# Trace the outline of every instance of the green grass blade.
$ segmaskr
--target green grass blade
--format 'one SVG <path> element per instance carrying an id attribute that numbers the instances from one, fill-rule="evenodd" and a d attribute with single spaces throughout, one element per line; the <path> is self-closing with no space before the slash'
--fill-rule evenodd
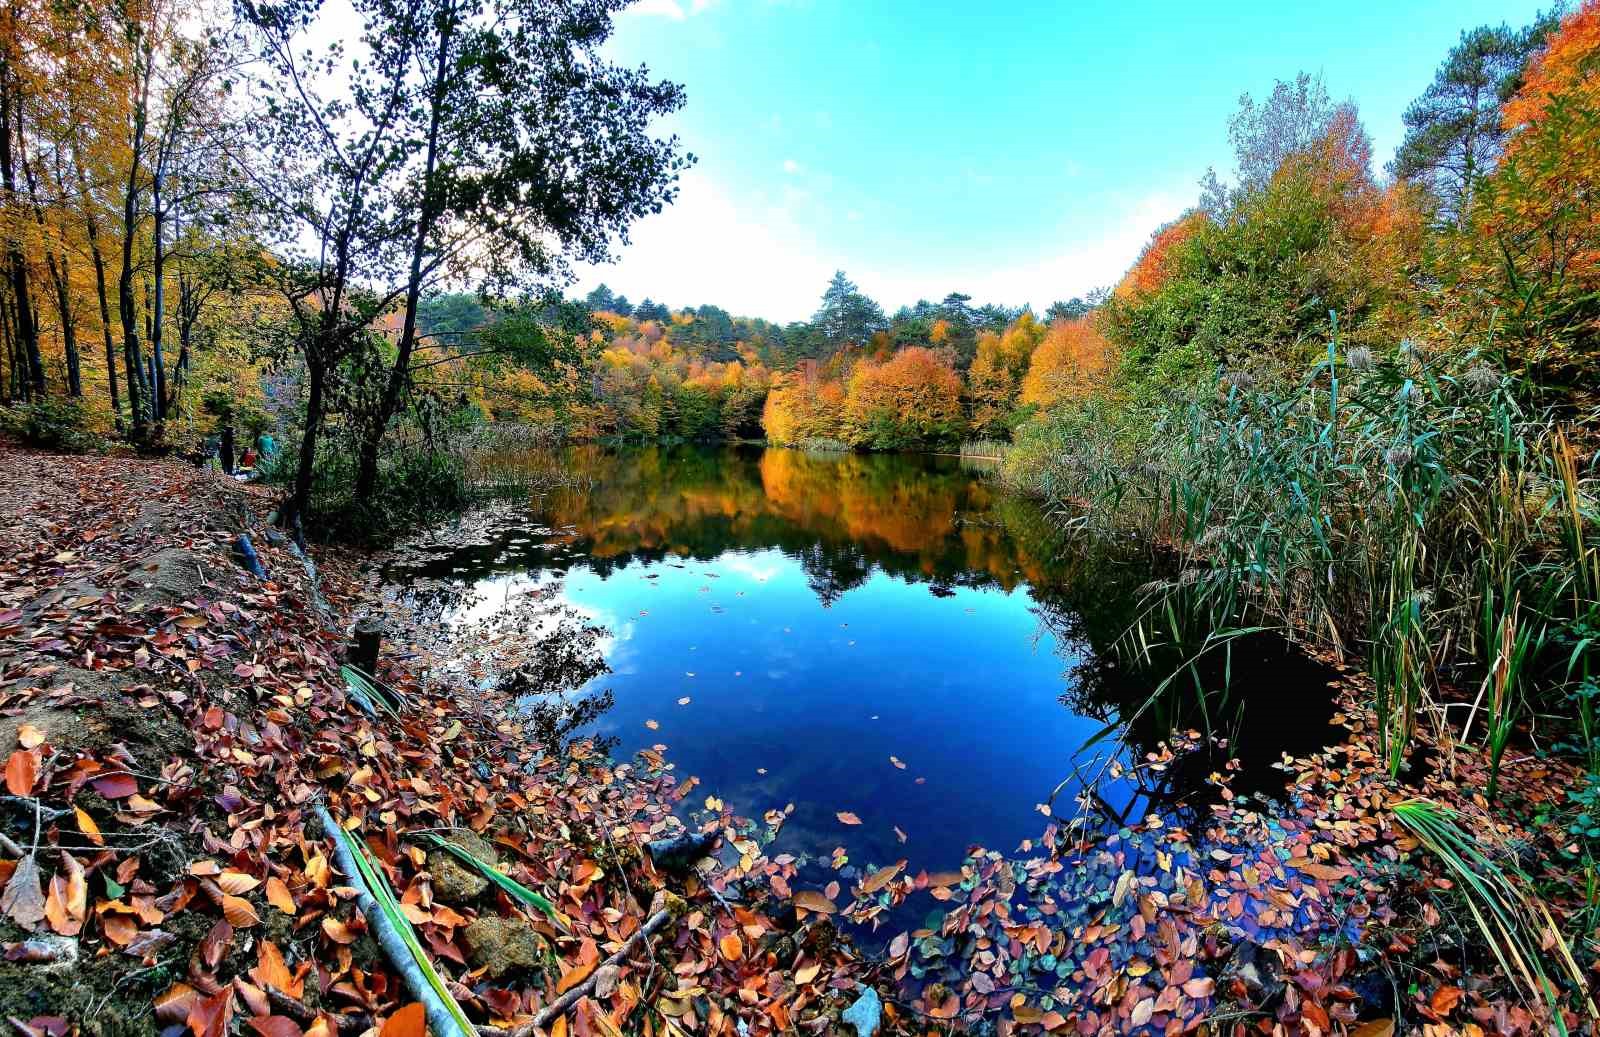
<path id="1" fill-rule="evenodd" d="M 569 927 L 566 917 L 543 895 L 526 887 L 502 872 L 478 858 L 463 848 L 433 833 L 428 833 L 428 838 L 437 846 L 473 867 L 514 899 L 537 909 L 554 921 L 565 931 Z"/>

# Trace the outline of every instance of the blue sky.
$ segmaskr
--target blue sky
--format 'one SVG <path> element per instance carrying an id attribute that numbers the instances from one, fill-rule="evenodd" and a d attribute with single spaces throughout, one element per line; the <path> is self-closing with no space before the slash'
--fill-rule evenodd
<path id="1" fill-rule="evenodd" d="M 1206 167 L 1232 171 L 1225 127 L 1242 91 L 1261 97 L 1300 70 L 1322 73 L 1332 96 L 1356 100 L 1382 170 L 1402 135 L 1401 115 L 1463 30 L 1480 24 L 1531 21 L 1539 3 L 1436 0 L 1375 4 L 1240 1 L 1229 3 L 955 3 L 942 0 L 642 0 L 620 17 L 610 55 L 685 84 L 688 105 L 666 123 L 698 157 L 673 208 L 638 224 L 614 265 L 580 270 L 581 292 L 603 281 L 636 302 L 646 295 L 675 307 L 713 302 L 741 314 L 788 320 L 809 317 L 831 271 L 840 267 L 888 309 L 960 289 L 981 302 L 1046 305 L 1116 281 L 1153 229 L 1191 205 Z"/>

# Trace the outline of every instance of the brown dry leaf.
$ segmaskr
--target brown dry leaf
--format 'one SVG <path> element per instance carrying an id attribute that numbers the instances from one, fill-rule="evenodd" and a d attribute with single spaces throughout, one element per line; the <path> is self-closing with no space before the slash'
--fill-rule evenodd
<path id="1" fill-rule="evenodd" d="M 810 983 L 816 978 L 820 971 L 820 963 L 811 963 L 797 970 L 794 974 L 794 982 L 798 985 L 804 985 Z"/>
<path id="2" fill-rule="evenodd" d="M 1444 1016 L 1452 1012 L 1465 993 L 1459 986 L 1444 986 L 1435 992 L 1430 1000 L 1430 1006 L 1435 1013 Z"/>
<path id="3" fill-rule="evenodd" d="M 46 738 L 43 731 L 35 725 L 24 723 L 19 727 L 17 736 L 19 743 L 23 749 L 32 749 L 42 744 Z"/>
<path id="4" fill-rule="evenodd" d="M 225 893 L 239 895 L 249 892 L 261 885 L 261 880 L 242 872 L 234 870 L 224 870 L 216 879 L 217 884 Z"/>
<path id="5" fill-rule="evenodd" d="M 299 997 L 301 984 L 296 983 L 278 947 L 273 941 L 264 939 L 258 945 L 258 963 L 255 968 L 251 969 L 249 975 L 261 986 L 276 989 L 291 996 Z"/>
<path id="6" fill-rule="evenodd" d="M 862 892 L 869 894 L 879 891 L 899 874 L 905 863 L 904 861 L 884 868 L 868 876 L 862 885 Z"/>
<path id="7" fill-rule="evenodd" d="M 425 1006 L 420 1002 L 413 1002 L 403 1007 L 388 1018 L 379 1033 L 379 1037 L 427 1037 Z"/>
<path id="8" fill-rule="evenodd" d="M 743 956 L 743 947 L 742 942 L 736 933 L 729 932 L 719 939 L 719 949 L 724 959 L 731 962 L 740 960 Z"/>
<path id="9" fill-rule="evenodd" d="M 221 905 L 224 916 L 231 925 L 238 929 L 249 928 L 259 924 L 259 918 L 253 905 L 247 900 L 241 897 L 224 894 Z"/>
<path id="10" fill-rule="evenodd" d="M 813 890 L 802 890 L 794 894 L 792 901 L 796 906 L 813 912 L 832 915 L 838 911 L 837 906 L 820 892 Z"/>
<path id="11" fill-rule="evenodd" d="M 13 751 L 6 763 L 4 774 L 6 788 L 13 796 L 28 797 L 32 795 L 37 780 L 38 766 L 37 754 L 32 750 L 21 749 Z"/>
<path id="12" fill-rule="evenodd" d="M 1183 993 L 1191 998 L 1201 998 L 1210 997 L 1214 991 L 1215 985 L 1211 978 L 1202 977 L 1189 980 L 1182 985 Z"/>
<path id="13" fill-rule="evenodd" d="M 1380 1019 L 1363 1023 L 1351 1031 L 1351 1037 L 1393 1037 L 1395 1030 L 1395 1023 L 1393 1019 Z"/>
<path id="14" fill-rule="evenodd" d="M 177 982 L 165 992 L 154 999 L 154 1014 L 159 1021 L 170 1024 L 184 1021 L 195 1004 L 202 997 L 193 987 L 181 982 Z"/>
<path id="15" fill-rule="evenodd" d="M 246 1020 L 248 1026 L 261 1037 L 303 1037 L 303 1032 L 295 1021 L 286 1016 L 270 1015 L 265 1017 L 257 1017 Z"/>
<path id="16" fill-rule="evenodd" d="M 230 985 L 225 987 L 216 996 L 196 1001 L 187 1016 L 187 1025 L 195 1037 L 223 1037 L 227 1034 L 233 1006 L 234 988 Z"/>
<path id="17" fill-rule="evenodd" d="M 269 904 L 284 913 L 292 916 L 297 913 L 297 906 L 287 885 L 280 879 L 275 876 L 267 878 L 265 886 L 265 895 Z"/>
<path id="18" fill-rule="evenodd" d="M 847 811 L 841 811 L 836 814 L 839 821 L 847 825 L 859 825 L 862 823 L 858 816 L 851 812 Z"/>
<path id="19" fill-rule="evenodd" d="M 322 927 L 324 934 L 335 943 L 345 945 L 353 943 L 360 935 L 345 923 L 330 915 L 323 918 Z"/>
<path id="20" fill-rule="evenodd" d="M 0 892 L 0 912 L 11 918 L 20 926 L 30 931 L 34 930 L 46 916 L 46 906 L 40 871 L 34 854 L 30 853 L 18 862 L 4 890 Z"/>

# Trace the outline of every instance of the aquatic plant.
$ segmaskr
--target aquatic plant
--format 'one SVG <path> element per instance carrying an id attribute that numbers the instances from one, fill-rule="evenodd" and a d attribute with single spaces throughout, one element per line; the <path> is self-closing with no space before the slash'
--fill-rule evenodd
<path id="1" fill-rule="evenodd" d="M 1119 536 L 1134 531 L 1165 555 L 1168 576 L 1147 586 L 1140 618 L 1123 642 L 1128 655 L 1148 664 L 1187 668 L 1196 696 L 1226 695 L 1226 687 L 1199 685 L 1196 659 L 1233 643 L 1222 632 L 1269 627 L 1362 662 L 1373 680 L 1381 749 L 1393 773 L 1401 769 L 1418 724 L 1429 723 L 1443 740 L 1452 734 L 1438 690 L 1473 673 L 1483 676 L 1484 737 L 1496 763 L 1535 686 L 1542 694 L 1587 679 L 1596 642 L 1580 633 L 1595 626 L 1600 559 L 1592 546 L 1595 503 L 1574 451 L 1551 414 L 1527 408 L 1515 379 L 1485 376 L 1485 362 L 1476 355 L 1437 357 L 1415 343 L 1386 357 L 1341 357 L 1337 341 L 1298 382 L 1219 380 L 1181 405 L 1150 411 L 1105 403 L 1072 410 L 1023 433 L 1006 466 L 1007 476 L 1049 496 L 1068 528 Z"/>
<path id="2" fill-rule="evenodd" d="M 1481 839 L 1465 830 L 1454 811 L 1427 800 L 1410 800 L 1393 806 L 1394 815 L 1428 851 L 1437 856 L 1458 882 L 1462 899 L 1502 972 L 1516 982 L 1530 1005 L 1543 1004 L 1553 1028 L 1562 1035 L 1568 1032 L 1560 1010 L 1560 996 L 1544 960 L 1548 952 L 1561 972 L 1580 993 L 1586 990 L 1584 975 L 1545 904 L 1531 891 L 1527 876 L 1509 862 L 1496 861 L 1483 851 Z M 1585 994 L 1584 1003 L 1591 1019 L 1600 1020 L 1593 1002 Z"/>

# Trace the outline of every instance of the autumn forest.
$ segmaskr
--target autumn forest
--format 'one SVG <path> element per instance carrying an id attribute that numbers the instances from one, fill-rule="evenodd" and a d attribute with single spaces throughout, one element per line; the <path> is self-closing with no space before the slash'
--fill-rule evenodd
<path id="1" fill-rule="evenodd" d="M 21 1037 L 129 1034 L 289 1037 L 760 1037 L 767 1034 L 1600 1034 L 1600 33 L 1600 0 L 1572 0 L 1522 20 L 1460 26 L 1394 127 L 1362 112 L 1378 85 L 1284 67 L 1207 124 L 1221 167 L 1185 169 L 1185 201 L 1083 281 L 1026 302 L 931 282 L 919 299 L 850 250 L 827 257 L 799 320 L 746 312 L 750 284 L 704 276 L 697 298 L 627 297 L 666 218 L 705 199 L 696 89 L 632 57 L 722 18 L 696 62 L 733 64 L 722 35 L 754 45 L 770 18 L 832 18 L 832 5 L 640 0 L 11 0 L 0 12 L 0 902 L 0 1016 Z M 696 274 L 709 249 L 780 269 L 759 231 L 811 202 L 808 163 L 785 157 L 724 240 L 673 243 Z M 1033 180 L 996 168 L 920 171 L 902 190 L 1020 191 Z M 738 131 L 796 146 L 806 136 L 791 114 Z M 889 137 L 897 117 L 863 92 L 851 113 Z M 918 219 L 990 255 L 958 213 Z M 943 254 L 933 234 L 901 257 L 920 277 Z M 918 13 L 904 30 L 931 47 L 955 31 Z M 881 11 L 851 16 L 876 61 Z M 1061 179 L 1064 194 L 1099 153 L 1085 141 Z"/>

